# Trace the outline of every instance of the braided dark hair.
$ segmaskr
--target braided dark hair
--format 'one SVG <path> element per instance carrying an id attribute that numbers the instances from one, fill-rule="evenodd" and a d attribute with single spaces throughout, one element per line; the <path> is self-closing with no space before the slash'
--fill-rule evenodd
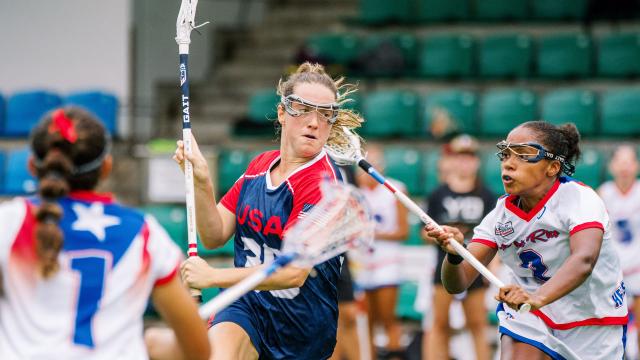
<path id="1" fill-rule="evenodd" d="M 39 181 L 38 192 L 41 202 L 37 209 L 35 216 L 37 223 L 35 230 L 36 244 L 36 252 L 40 261 L 42 275 L 46 278 L 52 276 L 60 268 L 57 259 L 63 243 L 63 234 L 58 224 L 63 215 L 63 210 L 57 202 L 58 198 L 65 196 L 72 190 L 91 190 L 98 184 L 101 165 L 110 148 L 110 140 L 102 124 L 86 111 L 73 107 L 58 109 L 46 115 L 32 131 L 30 141 L 37 177 Z"/>
<path id="2" fill-rule="evenodd" d="M 556 125 L 543 121 L 530 121 L 522 124 L 521 126 L 530 129 L 534 131 L 539 142 L 547 149 L 554 154 L 563 156 L 567 165 L 562 165 L 562 172 L 572 175 L 573 169 L 581 154 L 579 144 L 581 137 L 577 127 L 572 123 L 567 123 L 560 125 Z"/>

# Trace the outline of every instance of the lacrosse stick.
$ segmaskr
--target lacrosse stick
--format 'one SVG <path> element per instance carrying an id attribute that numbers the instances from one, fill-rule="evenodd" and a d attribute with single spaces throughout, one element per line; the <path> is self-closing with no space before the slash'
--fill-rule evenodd
<path id="1" fill-rule="evenodd" d="M 439 230 L 443 231 L 442 227 L 438 224 L 430 217 L 413 201 L 410 198 L 400 191 L 369 163 L 364 158 L 362 151 L 359 136 L 343 126 L 343 130 L 349 141 L 344 144 L 327 144 L 325 148 L 334 161 L 340 165 L 357 165 L 390 191 L 406 208 L 419 217 L 424 224 L 431 224 Z M 461 256 L 496 287 L 501 288 L 506 285 L 479 261 L 461 244 L 456 241 L 449 242 L 459 255 Z M 530 309 L 530 304 L 521 304 L 519 312 L 528 312 Z"/>
<path id="2" fill-rule="evenodd" d="M 209 22 L 196 26 L 194 21 L 197 3 L 197 0 L 182 0 L 176 24 L 176 41 L 179 47 L 179 57 L 180 63 L 179 68 L 181 92 L 183 140 L 185 154 L 192 154 L 191 127 L 189 109 L 189 90 L 188 67 L 188 59 L 190 39 L 190 34 L 192 30 L 207 24 Z M 197 256 L 197 247 L 195 217 L 195 206 L 194 191 L 193 168 L 191 162 L 185 158 L 184 174 L 185 172 L 186 198 L 187 221 L 188 237 L 188 257 Z M 198 289 L 191 289 L 191 294 L 198 302 L 202 302 L 201 291 Z"/>
<path id="3" fill-rule="evenodd" d="M 370 213 L 362 196 L 355 187 L 345 184 L 331 183 L 327 180 L 321 184 L 322 198 L 308 213 L 302 213 L 298 221 L 285 233 L 281 253 L 266 267 L 233 286 L 225 290 L 212 300 L 201 306 L 199 311 L 202 318 L 206 318 L 218 312 L 246 293 L 257 287 L 260 283 L 279 269 L 289 264 L 305 268 L 310 268 L 354 248 L 362 246 L 370 246 L 373 238 L 374 225 L 370 218 Z"/>

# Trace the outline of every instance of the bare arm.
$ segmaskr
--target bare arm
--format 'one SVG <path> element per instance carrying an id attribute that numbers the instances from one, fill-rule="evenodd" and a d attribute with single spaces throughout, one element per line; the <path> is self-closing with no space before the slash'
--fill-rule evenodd
<path id="1" fill-rule="evenodd" d="M 387 240 L 392 240 L 403 241 L 407 239 L 409 232 L 408 215 L 408 211 L 406 207 L 402 205 L 398 199 L 395 202 L 397 216 L 397 220 L 398 228 L 393 232 L 376 232 L 375 237 L 376 239 Z"/>
<path id="2" fill-rule="evenodd" d="M 194 171 L 194 188 L 196 220 L 196 225 L 200 239 L 205 248 L 211 249 L 223 246 L 233 233 L 235 229 L 235 215 L 220 204 L 216 205 L 216 201 L 213 188 L 213 184 L 210 175 L 208 165 L 198 146 L 194 137 L 192 143 L 192 153 L 188 158 L 192 163 Z M 173 158 L 180 166 L 184 171 L 184 145 L 182 141 L 178 141 L 176 151 Z"/>
<path id="3" fill-rule="evenodd" d="M 202 258 L 192 257 L 183 262 L 181 269 L 182 278 L 187 283 L 189 287 L 200 289 L 214 287 L 218 287 L 227 288 L 234 285 L 254 273 L 263 269 L 268 265 L 260 265 L 252 267 L 240 268 L 212 268 Z M 255 289 L 260 290 L 274 290 L 294 288 L 303 286 L 311 269 L 309 268 L 300 268 L 292 266 L 288 266 L 279 270 L 267 279 Z"/>
<path id="4" fill-rule="evenodd" d="M 537 309 L 551 303 L 568 294 L 582 284 L 590 275 L 598 259 L 603 237 L 603 231 L 600 229 L 593 228 L 582 230 L 570 236 L 570 254 L 563 264 L 553 276 L 533 294 L 529 294 L 520 288 L 513 285 L 507 286 L 501 290 L 498 296 L 500 300 L 504 301 L 510 306 L 515 308 L 520 304 L 525 302 L 531 304 L 533 310 Z"/>
<path id="5" fill-rule="evenodd" d="M 211 350 L 204 321 L 201 320 L 198 314 L 196 305 L 186 290 L 180 282 L 176 275 L 168 283 L 155 287 L 152 294 L 153 303 L 163 318 L 174 331 L 179 346 L 185 359 L 200 359 L 204 360 L 209 359 Z"/>

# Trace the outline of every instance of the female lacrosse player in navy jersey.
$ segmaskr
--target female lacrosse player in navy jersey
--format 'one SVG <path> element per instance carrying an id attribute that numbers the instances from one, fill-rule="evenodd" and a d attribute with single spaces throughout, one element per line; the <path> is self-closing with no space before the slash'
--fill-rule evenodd
<path id="1" fill-rule="evenodd" d="M 142 337 L 143 323 L 142 318 L 150 293 L 158 310 L 175 330 L 185 357 L 191 359 L 207 359 L 210 351 L 205 324 L 198 316 L 196 306 L 178 277 L 180 251 L 157 222 L 153 218 L 114 202 L 112 195 L 95 193 L 94 189 L 109 173 L 112 167 L 109 136 L 102 125 L 88 113 L 76 108 L 57 109 L 44 118 L 32 131 L 30 169 L 39 180 L 38 195 L 31 198 L 17 198 L 0 205 L 0 220 L 2 224 L 0 235 L 0 279 L 4 292 L 0 299 L 0 359 L 144 359 L 148 357 Z"/>
<path id="2" fill-rule="evenodd" d="M 486 266 L 497 253 L 501 260 L 511 271 L 510 284 L 500 289 L 496 299 L 501 301 L 498 310 L 503 359 L 622 359 L 624 352 L 627 318 L 627 305 L 621 269 L 611 240 L 609 218 L 603 203 L 594 190 L 577 181 L 561 174 L 572 175 L 574 168 L 573 164 L 579 155 L 579 133 L 573 124 L 557 126 L 544 122 L 536 121 L 522 124 L 511 131 L 506 140 L 497 143 L 504 187 L 508 195 L 500 198 L 494 210 L 475 228 L 473 238 L 468 250 Z M 448 292 L 461 293 L 472 283 L 479 273 L 457 255 L 449 243 L 450 236 L 462 243 L 462 233 L 454 227 L 445 227 L 443 233 L 428 225 L 426 230 L 448 254 L 442 265 L 442 281 Z M 525 303 L 531 305 L 531 312 L 522 313 L 515 310 Z"/>
<path id="3" fill-rule="evenodd" d="M 264 267 L 264 263 L 273 260 L 279 253 L 284 232 L 320 200 L 320 183 L 322 179 L 338 180 L 337 169 L 323 148 L 326 143 L 343 139 L 342 125 L 352 128 L 360 125 L 361 119 L 353 113 L 339 108 L 346 94 L 338 94 L 342 79 L 334 80 L 326 74 L 322 66 L 305 63 L 285 81 L 279 82 L 278 91 L 281 96 L 277 120 L 280 127 L 280 150 L 263 153 L 252 160 L 245 172 L 217 205 L 214 196 L 214 192 L 206 163 L 196 146 L 189 160 L 193 162 L 196 193 L 197 228 L 203 243 L 208 248 L 221 247 L 235 232 L 235 269 L 210 268 L 201 258 L 191 258 L 182 265 L 182 277 L 192 288 L 229 287 Z M 314 276 L 309 276 L 311 269 L 290 266 L 276 273 L 257 288 L 212 317 L 210 332 L 214 359 L 326 359 L 332 354 L 335 344 L 338 313 L 336 285 L 340 270 L 340 259 L 336 257 L 313 268 Z M 159 358 L 168 353 L 164 334 L 150 332 L 148 338 L 152 348 L 158 348 L 151 353 Z M 182 165 L 184 157 L 183 146 L 180 142 L 174 158 Z"/>

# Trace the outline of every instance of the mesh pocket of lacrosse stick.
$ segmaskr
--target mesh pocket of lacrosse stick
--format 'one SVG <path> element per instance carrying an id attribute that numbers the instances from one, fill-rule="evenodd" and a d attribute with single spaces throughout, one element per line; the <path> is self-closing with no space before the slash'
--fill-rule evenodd
<path id="1" fill-rule="evenodd" d="M 353 186 L 342 183 L 332 183 L 328 180 L 322 182 L 321 187 L 323 196 L 319 203 L 312 207 L 309 211 L 301 213 L 298 221 L 286 232 L 283 242 L 282 253 L 297 255 L 294 263 L 300 266 L 310 266 L 321 263 L 356 247 L 371 246 L 373 239 L 374 224 L 371 219 L 370 211 L 361 193 Z"/>

